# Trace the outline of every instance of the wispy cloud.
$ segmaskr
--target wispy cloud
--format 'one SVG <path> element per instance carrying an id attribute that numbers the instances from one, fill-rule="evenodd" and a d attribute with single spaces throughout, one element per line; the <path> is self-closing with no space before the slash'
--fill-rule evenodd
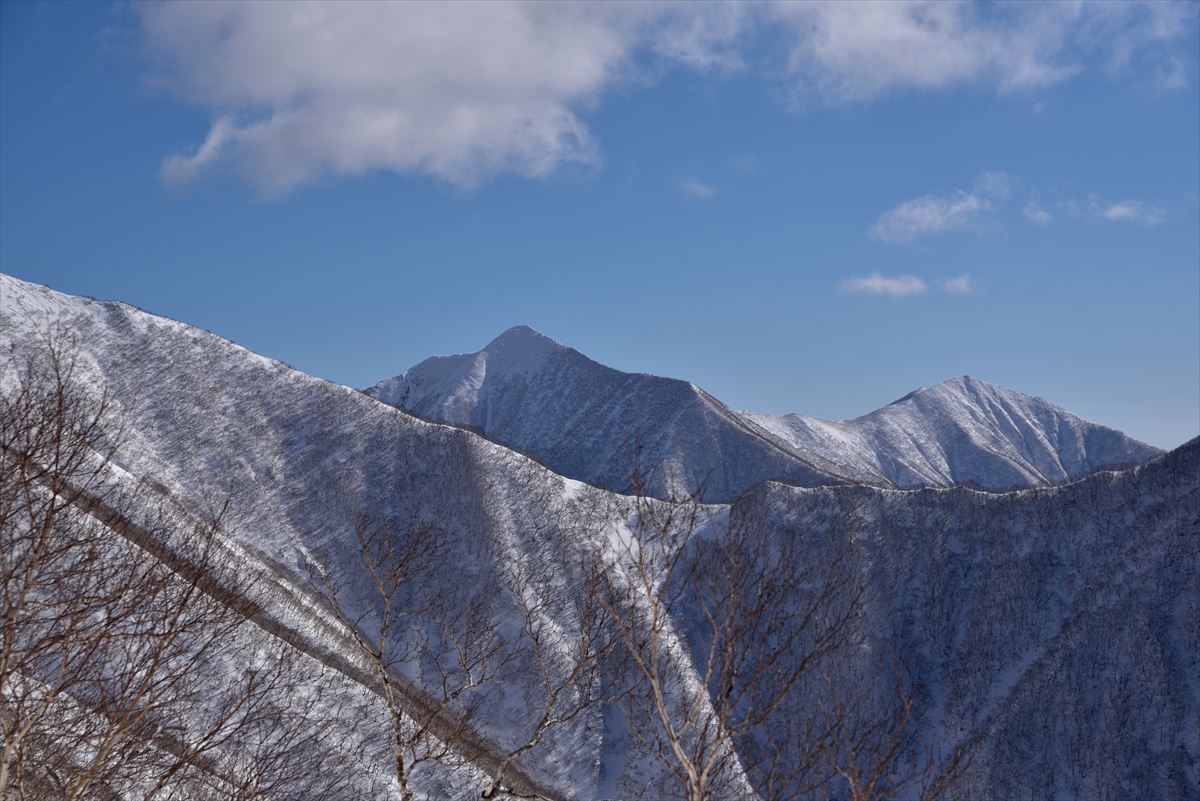
<path id="1" fill-rule="evenodd" d="M 967 227 L 975 221 L 978 214 L 987 207 L 976 195 L 960 192 L 950 197 L 924 196 L 910 200 L 883 214 L 870 230 L 871 236 L 884 242 L 897 243 L 908 243 L 921 236 L 955 230 Z"/>
<path id="2" fill-rule="evenodd" d="M 769 6 L 790 45 L 788 65 L 800 97 L 814 95 L 832 102 L 866 101 L 894 90 L 935 90 L 974 85 L 990 86 L 1003 93 L 1026 92 L 1060 83 L 1084 71 L 1092 58 L 1104 61 L 1112 72 L 1124 71 L 1142 53 L 1157 61 L 1184 51 L 1184 35 L 1194 36 L 1195 7 L 1185 3 L 1095 3 L 1027 2 L 995 5 L 935 1 L 855 3 L 785 2 L 781 0 Z"/>
<path id="3" fill-rule="evenodd" d="M 1152 226 L 1160 224 L 1166 220 L 1166 212 L 1161 208 L 1139 200 L 1126 200 L 1109 204 L 1102 204 L 1093 199 L 1089 200 L 1088 209 L 1090 215 L 1095 219 L 1108 222 L 1126 222 L 1139 223 Z"/>
<path id="4" fill-rule="evenodd" d="M 1069 197 L 1058 202 L 1057 207 L 1063 216 L 1078 221 L 1089 221 L 1095 223 L 1133 223 L 1148 226 L 1156 226 L 1167 221 L 1168 213 L 1164 207 L 1137 199 L 1128 199 L 1117 202 L 1100 201 L 1095 195 L 1090 195 L 1084 200 Z"/>
<path id="5" fill-rule="evenodd" d="M 886 276 L 878 272 L 862 277 L 850 277 L 840 282 L 839 286 L 842 291 L 857 294 L 885 295 L 898 298 L 922 294 L 926 292 L 928 287 L 922 279 L 913 275 Z"/>
<path id="6" fill-rule="evenodd" d="M 1023 210 L 1024 217 L 1029 221 L 1038 225 L 1047 225 L 1053 221 L 1053 216 L 1042 207 L 1036 197 L 1030 197 Z"/>
<path id="7" fill-rule="evenodd" d="M 757 174 L 759 165 L 757 159 L 752 156 L 743 156 L 730 159 L 728 162 L 729 167 L 738 172 L 749 175 Z"/>
<path id="8" fill-rule="evenodd" d="M 965 273 L 958 276 L 944 279 L 939 283 L 939 287 L 943 292 L 951 294 L 968 294 L 974 291 L 974 285 L 969 274 Z"/>
<path id="9" fill-rule="evenodd" d="M 695 177 L 685 177 L 679 181 L 678 185 L 681 193 L 685 198 L 699 200 L 707 200 L 712 198 L 717 194 L 717 190 L 716 186 L 712 184 Z"/>
<path id="10" fill-rule="evenodd" d="M 869 232 L 872 237 L 888 243 L 909 243 L 922 236 L 970 228 L 977 225 L 1006 201 L 1010 193 L 1010 180 L 1006 174 L 999 172 L 986 172 L 977 177 L 970 192 L 960 190 L 948 196 L 925 195 L 905 202 L 881 215 Z"/>
<path id="11" fill-rule="evenodd" d="M 229 117 L 219 117 L 213 124 L 205 140 L 191 155 L 175 155 L 164 159 L 161 170 L 163 182 L 171 187 L 190 182 L 203 170 L 220 159 L 223 153 L 233 141 L 236 135 L 236 126 Z"/>

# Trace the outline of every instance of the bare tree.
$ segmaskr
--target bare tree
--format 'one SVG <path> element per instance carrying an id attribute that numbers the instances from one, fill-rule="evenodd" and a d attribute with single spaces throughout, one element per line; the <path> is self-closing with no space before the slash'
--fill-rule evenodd
<path id="1" fill-rule="evenodd" d="M 961 755 L 944 768 L 940 763 L 914 767 L 910 754 L 914 694 L 902 694 L 897 708 L 867 704 L 862 685 L 821 682 L 853 657 L 866 600 L 866 583 L 855 575 L 843 554 L 817 562 L 794 538 L 780 537 L 750 515 L 715 518 L 696 498 L 653 500 L 646 495 L 639 448 L 634 445 L 632 463 L 633 511 L 630 530 L 597 558 L 603 565 L 600 596 L 630 665 L 632 680 L 625 711 L 631 737 L 660 763 L 666 783 L 656 791 L 663 796 L 699 801 L 758 796 L 766 801 L 845 797 L 852 801 L 882 801 L 895 788 L 911 786 L 912 773 L 931 777 L 929 800 L 954 778 Z"/>
<path id="2" fill-rule="evenodd" d="M 348 571 L 323 570 L 310 564 L 312 579 L 369 666 L 388 708 L 393 775 L 405 800 L 414 799 L 413 774 L 424 763 L 458 766 L 476 743 L 475 719 L 483 699 L 480 691 L 496 679 L 507 657 L 492 603 L 483 592 L 466 593 L 437 576 L 449 543 L 444 531 L 430 522 L 408 529 L 360 515 L 355 526 L 358 558 Z M 343 599 L 347 589 L 364 587 L 355 606 Z M 426 678 L 418 683 L 405 678 L 403 670 L 413 667 Z"/>
<path id="3" fill-rule="evenodd" d="M 692 801 L 757 796 L 765 801 L 835 798 L 850 801 L 892 801 L 905 793 L 929 800 L 940 796 L 966 764 L 961 748 L 942 761 L 920 743 L 915 724 L 921 693 L 900 681 L 894 700 L 864 684 L 853 668 L 866 592 L 843 556 L 816 563 L 798 544 L 745 516 L 716 519 L 695 498 L 661 501 L 648 498 L 635 460 L 631 525 L 606 552 L 588 553 L 567 582 L 520 562 L 494 586 L 459 586 L 440 575 L 454 551 L 450 534 L 430 522 L 407 527 L 362 516 L 355 522 L 355 563 L 340 571 L 312 572 L 387 704 L 393 775 L 405 801 L 415 798 L 413 772 L 429 762 L 453 767 L 472 762 L 488 774 L 482 797 L 539 797 L 522 775 L 521 762 L 591 710 L 620 699 L 633 740 L 660 762 L 674 795 Z M 0 789 L 3 798 L 141 798 L 145 801 L 334 798 L 351 793 L 351 777 L 315 748 L 311 733 L 339 704 L 307 657 L 250 629 L 260 576 L 229 556 L 222 510 L 202 516 L 166 504 L 113 469 L 112 456 L 123 437 L 105 396 L 84 390 L 72 360 L 54 344 L 30 358 L 0 398 Z M 531 708 L 525 731 L 503 750 L 480 734 L 498 681 L 525 688 Z"/>
<path id="4" fill-rule="evenodd" d="M 557 728 L 571 723 L 589 711 L 611 702 L 615 697 L 607 688 L 614 685 L 601 674 L 617 643 L 599 592 L 602 576 L 593 560 L 583 559 L 580 565 L 580 584 L 574 587 L 550 586 L 536 577 L 528 566 L 519 566 L 512 570 L 506 583 L 518 609 L 522 638 L 515 644 L 515 661 L 522 669 L 535 676 L 533 694 L 541 700 L 540 710 L 525 740 L 505 754 L 492 771 L 490 782 L 482 795 L 483 799 L 506 796 L 531 797 L 514 791 L 505 784 L 509 769 L 518 759 L 542 745 L 548 733 Z"/>
<path id="5" fill-rule="evenodd" d="M 920 696 L 906 669 L 899 665 L 895 671 L 896 679 L 894 693 L 880 693 L 845 674 L 829 673 L 824 678 L 826 690 L 816 698 L 818 713 L 832 723 L 828 738 L 821 744 L 829 773 L 833 776 L 827 796 L 842 796 L 848 801 L 893 801 L 910 798 L 931 801 L 939 798 L 959 780 L 969 765 L 975 751 L 969 742 L 957 742 L 946 755 L 940 754 L 936 745 L 922 742 L 914 723 Z"/>
<path id="6" fill-rule="evenodd" d="M 484 798 L 544 798 L 520 767 L 523 760 L 547 743 L 555 730 L 571 724 L 609 700 L 602 670 L 615 642 L 596 586 L 600 576 L 593 561 L 580 559 L 576 582 L 551 581 L 550 574 L 521 563 L 503 572 L 498 583 L 466 587 L 447 580 L 447 561 L 454 552 L 451 536 L 431 521 L 408 526 L 359 515 L 355 524 L 356 560 L 339 570 L 310 565 L 310 575 L 373 674 L 389 713 L 393 774 L 404 800 L 415 797 L 414 774 L 423 764 L 455 768 L 470 762 L 488 775 L 480 794 Z M 505 727 L 522 733 L 504 748 L 486 740 L 483 733 L 496 713 L 500 685 L 524 691 L 531 715 L 522 722 L 508 721 Z"/>
<path id="7" fill-rule="evenodd" d="M 262 801 L 342 798 L 352 793 L 354 777 L 349 767 L 320 743 L 315 734 L 337 717 L 343 700 L 333 689 L 334 674 L 280 641 L 254 644 L 244 654 L 244 666 L 228 685 L 213 692 L 211 677 L 201 684 L 206 697 L 193 697 L 187 705 L 173 705 L 172 716 L 162 722 L 152 771 L 142 771 L 154 781 L 142 781 L 142 801 L 188 801 L 199 798 L 214 801 Z"/>
<path id="8" fill-rule="evenodd" d="M 86 391 L 76 374 L 76 362 L 53 341 L 27 358 L 0 399 L 0 687 L 0 796 L 6 798 L 171 797 L 249 799 L 225 769 L 237 751 L 252 755 L 263 779 L 255 786 L 281 788 L 299 753 L 310 721 L 281 704 L 301 678 L 293 658 L 280 646 L 251 648 L 252 663 L 231 676 L 216 670 L 245 622 L 254 576 L 239 575 L 222 555 L 221 515 L 195 518 L 153 502 L 142 486 L 129 490 L 110 461 L 122 435 L 105 396 Z M 334 774 L 315 776 L 310 797 L 324 797 L 318 787 Z"/>

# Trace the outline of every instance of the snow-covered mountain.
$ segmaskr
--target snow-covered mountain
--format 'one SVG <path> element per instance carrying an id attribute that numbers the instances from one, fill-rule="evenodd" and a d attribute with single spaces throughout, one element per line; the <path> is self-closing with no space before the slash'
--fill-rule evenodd
<path id="1" fill-rule="evenodd" d="M 372 397 L 427 418 L 478 429 L 499 442 L 527 452 L 565 476 L 621 491 L 628 489 L 630 478 L 629 442 L 641 440 L 646 464 L 658 466 L 650 485 L 655 494 L 685 494 L 702 485 L 705 499 L 728 500 L 764 479 L 777 478 L 809 486 L 842 481 L 832 465 L 800 454 L 691 383 L 652 375 L 625 373 L 602 365 L 528 327 L 520 326 L 507 330 L 478 353 L 430 358 L 400 375 L 365 390 Z"/>
<path id="2" fill-rule="evenodd" d="M 1161 451 L 1114 430 L 1082 419 L 1042 399 L 1023 394 L 964 375 L 930 388 L 922 388 L 880 409 L 857 419 L 833 422 L 792 414 L 780 416 L 744 413 L 750 420 L 782 439 L 798 452 L 819 454 L 839 465 L 840 471 L 860 482 L 884 483 L 900 487 L 969 484 L 999 490 L 1065 482 L 1101 469 L 1143 463 Z"/>
<path id="3" fill-rule="evenodd" d="M 1137 798 L 1149 801 L 1184 801 L 1200 795 L 1200 592 L 1200 439 L 1138 467 L 1094 474 L 1075 483 L 996 494 L 965 488 L 902 490 L 863 485 L 799 487 L 777 482 L 761 483 L 731 506 L 710 505 L 705 513 L 757 521 L 768 536 L 798 542 L 816 565 L 838 552 L 872 589 L 861 622 L 869 639 L 846 658 L 885 693 L 895 676 L 888 654 L 902 652 L 924 690 L 919 734 L 942 747 L 978 735 L 978 758 L 949 798 Z M 53 327 L 75 341 L 83 377 L 110 396 L 129 433 L 114 459 L 130 477 L 150 479 L 181 504 L 200 509 L 229 500 L 228 535 L 235 545 L 272 567 L 300 598 L 307 564 L 346 565 L 355 559 L 354 520 L 364 512 L 389 521 L 437 521 L 455 534 L 439 575 L 465 592 L 489 592 L 517 566 L 552 587 L 573 586 L 582 543 L 602 541 L 629 517 L 629 499 L 590 487 L 466 429 L 429 423 L 350 389 L 312 378 L 202 330 L 119 304 L 77 298 L 0 274 L 0 391 L 23 356 Z M 587 419 L 654 419 L 628 397 L 678 417 L 670 432 L 683 456 L 696 420 L 708 422 L 731 443 L 727 452 L 747 460 L 737 477 L 749 485 L 755 451 L 734 435 L 749 423 L 686 383 L 614 372 L 522 329 L 505 355 L 447 358 L 394 384 L 403 399 L 436 412 L 435 398 L 455 396 L 468 410 L 499 405 L 471 425 L 502 419 L 515 426 L 522 392 L 587 377 L 598 398 Z M 647 762 L 609 717 L 595 711 L 564 728 L 520 761 L 521 770 L 562 801 L 634 797 Z M 354 717 L 331 721 L 321 740 L 368 773 L 386 773 L 388 756 L 378 700 L 352 687 Z M 479 733 L 501 748 L 521 741 L 538 695 L 514 682 L 487 701 Z M 478 772 L 428 772 L 421 780 L 426 799 L 478 798 Z M 278 601 L 278 614 L 313 637 L 327 627 L 310 604 Z M 540 435 L 570 406 L 558 400 L 520 431 Z M 763 430 L 763 449 L 789 467 L 787 443 Z M 343 600 L 355 612 L 368 603 L 364 588 L 350 586 Z M 673 621 L 683 645 L 698 642 L 686 615 Z M 569 632 L 572 621 L 556 617 L 547 624 Z M 568 396 L 585 406 L 588 393 L 574 388 Z M 608 421 L 602 432 L 616 437 L 620 426 Z M 834 473 L 813 469 L 815 484 Z"/>
<path id="4" fill-rule="evenodd" d="M 980 749 L 955 799 L 1186 799 L 1200 797 L 1200 506 L 1200 440 L 1196 439 L 1143 465 L 1119 471 L 1103 471 L 1067 485 L 991 494 L 962 488 L 897 491 L 854 486 L 807 489 L 767 482 L 736 502 L 734 511 L 771 520 L 775 536 L 804 543 L 803 550 L 821 564 L 852 542 L 852 560 L 870 583 L 872 636 L 891 647 L 872 649 L 876 654 L 909 653 L 909 665 L 933 701 L 924 722 L 938 731 L 982 733 Z M 880 680 L 888 674 L 884 663 L 873 668 Z"/>
<path id="5" fill-rule="evenodd" d="M 347 388 L 302 374 L 200 329 L 122 304 L 69 296 L 0 274 L 0 389 L 10 389 L 26 354 L 37 354 L 49 334 L 78 356 L 77 373 L 87 385 L 107 395 L 114 418 L 124 424 L 125 436 L 112 461 L 125 475 L 150 481 L 187 509 L 204 510 L 227 503 L 226 530 L 233 543 L 249 552 L 248 571 L 260 561 L 293 574 L 296 593 L 307 584 L 307 566 L 314 562 L 332 570 L 352 569 L 356 559 L 355 524 L 361 515 L 384 521 L 437 521 L 453 542 L 438 573 L 465 593 L 501 597 L 496 585 L 507 572 L 522 566 L 548 581 L 571 581 L 582 533 L 598 530 L 595 508 L 609 505 L 601 492 L 564 479 L 528 459 L 463 429 L 427 423 Z M 603 722 L 595 712 L 556 734 L 553 751 L 539 750 L 521 761 L 558 799 L 598 798 L 600 771 L 594 757 L 605 750 Z M 338 725 L 320 736 L 367 774 L 388 776 L 387 720 L 377 698 L 359 725 Z M 490 701 L 479 732 L 503 751 L 514 747 L 535 713 L 522 687 L 511 686 Z M 430 799 L 478 799 L 482 786 L 433 769 L 421 780 Z M 313 638 L 328 627 L 312 601 L 299 605 L 280 600 L 280 613 Z M 354 617 L 372 606 L 366 581 L 346 586 L 343 601 Z"/>
<path id="6" fill-rule="evenodd" d="M 476 428 L 498 441 L 529 453 L 564 475 L 621 491 L 627 487 L 629 468 L 625 443 L 634 436 L 644 443 L 646 461 L 663 466 L 651 488 L 658 493 L 691 491 L 703 482 L 705 499 L 728 502 L 762 480 L 776 479 L 805 486 L 850 482 L 899 487 L 969 484 L 996 490 L 1057 483 L 1078 478 L 1100 468 L 1142 463 L 1160 451 L 1111 429 L 1081 419 L 1045 401 L 967 377 L 915 392 L 869 415 L 849 421 L 830 422 L 792 415 L 736 413 L 694 384 L 650 375 L 624 373 L 604 366 L 526 327 L 509 329 L 478 353 L 429 359 L 366 390 L 373 397 L 431 419 Z"/>

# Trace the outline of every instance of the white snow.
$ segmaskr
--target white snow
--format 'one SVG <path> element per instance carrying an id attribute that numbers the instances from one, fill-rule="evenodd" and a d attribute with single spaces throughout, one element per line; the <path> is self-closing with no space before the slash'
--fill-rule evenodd
<path id="1" fill-rule="evenodd" d="M 1160 451 L 1113 430 L 1083 420 L 1043 400 L 965 376 L 917 392 L 854 421 L 825 421 L 793 414 L 783 416 L 734 411 L 694 384 L 650 375 L 623 373 L 599 364 L 529 328 L 520 325 L 505 332 L 476 354 L 434 357 L 365 391 L 375 398 L 432 419 L 476 428 L 502 443 L 534 455 L 565 476 L 623 491 L 628 485 L 627 441 L 641 438 L 645 463 L 657 467 L 649 486 L 658 496 L 686 494 L 703 485 L 705 499 L 727 502 L 760 481 L 773 479 L 806 486 L 851 482 L 897 487 L 973 484 L 992 491 L 1061 483 L 1103 468 L 1141 463 Z"/>
<path id="2" fill-rule="evenodd" d="M 517 564 L 533 569 L 552 586 L 570 586 L 579 546 L 606 537 L 615 551 L 630 541 L 628 500 L 590 486 L 628 470 L 620 444 L 621 426 L 640 426 L 652 456 L 675 466 L 672 480 L 692 480 L 711 469 L 715 487 L 732 495 L 759 484 L 732 506 L 709 506 L 712 518 L 760 511 L 771 536 L 798 538 L 816 563 L 843 546 L 873 591 L 863 619 L 871 647 L 854 650 L 855 670 L 889 688 L 894 647 L 919 655 L 913 670 L 936 698 L 934 741 L 949 745 L 974 725 L 981 709 L 991 718 L 965 792 L 977 798 L 1026 798 L 1051 786 L 1089 798 L 1106 782 L 1103 765 L 1122 766 L 1111 796 L 1165 801 L 1197 795 L 1196 654 L 1200 649 L 1195 577 L 1200 571 L 1200 442 L 1133 469 L 1097 474 L 1071 484 L 1000 494 L 954 489 L 900 491 L 859 485 L 798 488 L 760 480 L 775 477 L 816 484 L 840 471 L 898 484 L 1024 477 L 1029 484 L 1071 478 L 1113 455 L 1145 454 L 1114 433 L 1082 422 L 1039 400 L 967 378 L 919 391 L 865 418 L 837 423 L 739 415 L 685 382 L 613 371 L 526 329 L 511 329 L 485 355 L 434 359 L 393 380 L 392 390 L 418 395 L 427 409 L 464 387 L 461 410 L 494 439 L 507 439 L 571 478 L 470 431 L 426 422 L 348 389 L 298 373 L 208 333 L 125 305 L 74 298 L 0 274 L 0 374 L 55 324 L 74 335 L 91 379 L 115 398 L 132 434 L 116 457 L 123 472 L 161 482 L 179 502 L 196 509 L 229 499 L 229 534 L 243 559 L 270 558 L 302 584 L 305 564 L 339 567 L 355 557 L 352 522 L 361 510 L 399 520 L 437 520 L 458 536 L 444 578 L 456 587 L 486 587 Z M 585 801 L 626 791 L 618 772 L 646 778 L 653 765 L 620 734 L 612 716 L 597 713 L 521 764 L 569 798 Z M 279 612 L 331 647 L 339 641 L 331 617 L 317 606 L 280 589 Z M 508 718 L 484 718 L 484 733 L 500 745 L 516 741 L 525 725 L 515 704 L 500 702 Z M 367 718 L 336 723 L 336 738 L 354 725 L 368 731 L 379 710 L 364 697 Z M 347 754 L 370 771 L 387 764 L 351 754 L 360 741 L 345 733 Z M 680 619 L 678 669 L 687 671 L 687 620 Z M 457 777 L 429 777 L 429 797 L 454 797 L 440 791 Z M 366 603 L 361 591 L 349 587 L 345 600 L 354 610 Z M 506 686 L 503 698 L 521 698 L 520 689 Z"/>

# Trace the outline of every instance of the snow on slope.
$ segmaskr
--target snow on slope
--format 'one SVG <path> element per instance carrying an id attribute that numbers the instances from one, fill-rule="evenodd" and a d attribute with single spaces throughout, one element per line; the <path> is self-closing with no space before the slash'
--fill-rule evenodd
<path id="1" fill-rule="evenodd" d="M 1074 484 L 994 495 L 963 488 L 905 491 L 859 486 L 805 488 L 765 483 L 740 500 L 733 511 L 765 520 L 773 536 L 801 538 L 818 564 L 830 548 L 847 548 L 874 590 L 863 620 L 871 638 L 916 655 L 911 666 L 935 703 L 924 718 L 930 736 L 944 743 L 962 730 L 982 733 L 982 751 L 955 798 L 1126 797 L 1166 801 L 1197 798 L 1200 616 L 1195 579 L 1200 567 L 1200 441 L 1139 467 L 1095 476 Z M 524 565 L 557 586 L 573 581 L 574 546 L 618 515 L 624 500 L 562 478 L 534 462 L 462 429 L 426 423 L 346 388 L 311 378 L 198 329 L 117 304 L 78 299 L 0 275 L 0 373 L 54 321 L 74 335 L 91 378 L 112 393 L 133 434 L 116 457 L 123 469 L 162 482 L 172 493 L 199 507 L 230 499 L 230 534 L 250 548 L 299 570 L 307 553 L 333 565 L 353 558 L 351 521 L 360 510 L 400 520 L 439 520 L 462 534 L 444 569 L 448 582 L 489 588 L 512 565 Z M 611 797 L 622 785 L 613 768 L 646 763 L 601 715 L 590 715 L 525 766 L 569 798 Z M 487 719 L 487 734 L 500 743 L 515 741 L 524 722 L 523 690 L 514 688 Z M 853 655 L 884 690 L 892 685 L 888 649 L 863 649 Z M 545 369 L 559 347 L 518 348 L 511 375 Z M 479 788 L 432 789 L 431 799 L 477 796 Z M 493 388 L 485 378 L 463 398 L 486 396 Z M 460 362 L 445 372 L 471 373 L 471 362 Z M 345 601 L 362 604 L 352 589 Z M 677 620 L 687 642 L 687 620 Z"/>
<path id="2" fill-rule="evenodd" d="M 373 397 L 431 419 L 479 429 L 496 440 L 534 455 L 561 474 L 622 491 L 629 486 L 625 439 L 636 435 L 645 443 L 647 461 L 663 468 L 652 488 L 657 493 L 690 491 L 704 482 L 704 499 L 728 502 L 761 480 L 776 479 L 807 486 L 847 482 L 901 487 L 968 483 L 995 490 L 1056 483 L 1078 478 L 1100 468 L 1141 463 L 1160 451 L 1111 429 L 1084 421 L 1042 400 L 966 377 L 916 392 L 867 416 L 846 422 L 828 422 L 794 415 L 738 414 L 691 383 L 642 374 L 629 374 L 605 367 L 525 326 L 506 331 L 478 353 L 431 358 L 366 390 Z"/>
<path id="3" fill-rule="evenodd" d="M 772 519 L 775 537 L 798 538 L 819 564 L 850 541 L 853 562 L 871 588 L 871 640 L 891 647 L 863 649 L 880 657 L 866 668 L 886 684 L 892 653 L 911 654 L 907 664 L 934 704 L 923 722 L 935 740 L 956 733 L 982 734 L 981 746 L 965 779 L 948 797 L 956 799 L 1195 799 L 1200 795 L 1200 505 L 1200 438 L 1144 465 L 1116 472 L 1100 472 L 1073 484 L 998 494 L 960 488 L 899 491 L 850 486 L 809 489 L 767 483 L 736 502 L 736 513 Z"/>
<path id="4" fill-rule="evenodd" d="M 883 482 L 896 486 L 971 484 L 994 490 L 1059 483 L 1084 476 L 1098 469 L 1139 464 L 1161 452 L 1115 430 L 1083 420 L 1040 398 L 1029 396 L 965 375 L 932 387 L 920 389 L 870 414 L 852 420 L 833 422 L 792 414 L 780 416 L 745 412 L 745 416 L 804 454 L 821 454 L 858 481 Z"/>
<path id="5" fill-rule="evenodd" d="M 529 453 L 563 475 L 622 491 L 629 487 L 630 467 L 625 443 L 637 437 L 643 442 L 645 463 L 660 466 L 651 483 L 652 492 L 686 494 L 703 483 L 705 499 L 728 500 L 766 478 L 778 478 L 810 486 L 842 480 L 829 464 L 795 453 L 694 385 L 684 381 L 643 374 L 625 373 L 603 366 L 529 328 L 520 325 L 503 333 L 478 353 L 430 358 L 400 375 L 381 382 L 365 391 L 374 398 L 430 419 L 477 428 L 498 441 Z"/>
<path id="6" fill-rule="evenodd" d="M 240 544 L 305 576 L 308 557 L 335 568 L 353 564 L 357 551 L 353 525 L 361 512 L 380 520 L 434 521 L 454 535 L 440 575 L 463 592 L 494 593 L 504 572 L 520 566 L 546 581 L 572 583 L 580 540 L 600 526 L 595 508 L 608 503 L 599 491 L 567 481 L 527 459 L 467 431 L 426 423 L 347 388 L 307 376 L 207 332 L 121 304 L 68 296 L 0 274 L 0 374 L 10 381 L 24 354 L 43 342 L 49 327 L 75 343 L 88 384 L 107 393 L 130 434 L 113 459 L 125 472 L 153 480 L 194 509 L 210 509 L 229 501 L 226 529 Z M 537 751 L 522 759 L 523 767 L 566 798 L 590 798 L 601 779 L 595 756 L 605 750 L 603 721 L 596 712 L 555 733 L 553 749 Z M 516 747 L 535 714 L 537 692 L 513 685 L 487 701 L 482 733 L 504 748 Z M 343 600 L 353 615 L 366 607 L 370 594 L 365 586 L 347 586 Z M 480 787 L 459 787 L 451 798 L 479 797 Z M 387 771 L 387 761 L 363 769 Z M 568 628 L 568 621 L 554 620 L 551 625 Z"/>

